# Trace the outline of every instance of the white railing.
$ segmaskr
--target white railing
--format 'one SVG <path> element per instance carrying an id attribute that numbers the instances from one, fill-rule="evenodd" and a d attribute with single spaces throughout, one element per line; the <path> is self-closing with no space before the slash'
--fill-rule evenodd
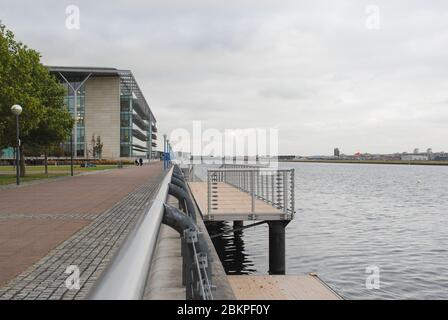
<path id="1" fill-rule="evenodd" d="M 213 215 L 214 213 L 221 212 L 227 208 L 231 211 L 236 207 L 248 210 L 250 214 L 256 214 L 268 210 L 266 206 L 261 204 L 259 200 L 282 212 L 290 219 L 294 218 L 295 209 L 294 188 L 295 190 L 294 175 L 294 169 L 274 169 L 254 167 L 244 167 L 240 166 L 236 168 L 209 169 L 207 172 L 208 202 L 208 214 Z M 241 191 L 248 196 L 240 196 L 241 193 L 232 192 L 232 189 Z"/>

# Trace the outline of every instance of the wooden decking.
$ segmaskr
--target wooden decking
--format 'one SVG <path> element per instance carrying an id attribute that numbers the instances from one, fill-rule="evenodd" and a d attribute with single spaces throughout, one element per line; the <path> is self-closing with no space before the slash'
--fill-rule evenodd
<path id="1" fill-rule="evenodd" d="M 230 282 L 233 290 L 238 300 L 341 300 L 342 298 L 315 275 L 280 275 L 276 276 L 260 275 L 246 275 L 228 276 Z"/>
<path id="2" fill-rule="evenodd" d="M 204 220 L 222 221 L 251 220 L 285 220 L 289 219 L 289 215 L 266 202 L 259 199 L 255 199 L 254 204 L 254 209 L 252 212 L 252 199 L 250 195 L 224 182 L 219 182 L 214 185 L 213 194 L 214 198 L 210 213 L 208 209 L 208 187 L 207 182 L 189 182 L 191 192 L 199 208 L 203 215 Z"/>

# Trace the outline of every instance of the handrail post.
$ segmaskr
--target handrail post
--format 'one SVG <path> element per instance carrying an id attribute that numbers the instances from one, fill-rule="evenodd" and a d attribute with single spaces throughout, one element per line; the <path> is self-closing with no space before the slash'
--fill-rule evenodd
<path id="1" fill-rule="evenodd" d="M 294 218 L 295 210 L 295 169 L 291 169 L 291 206 L 292 210 L 291 217 Z"/>
<path id="2" fill-rule="evenodd" d="M 251 193 L 251 213 L 255 213 L 255 186 L 254 175 L 255 171 L 250 171 L 250 175 Z"/>
<path id="3" fill-rule="evenodd" d="M 211 194 L 212 190 L 211 185 L 211 172 L 209 171 L 207 171 L 207 191 L 208 189 L 207 196 L 207 202 L 208 210 L 207 214 L 210 215 L 211 213 L 211 198 L 212 198 Z"/>
<path id="4" fill-rule="evenodd" d="M 277 172 L 273 171 L 271 177 L 271 189 L 272 187 L 271 194 L 273 203 L 275 207 L 277 206 L 276 201 L 276 187 L 275 183 L 276 177 L 276 173 Z"/>
<path id="5" fill-rule="evenodd" d="M 288 197 L 287 180 L 287 172 L 285 171 L 283 171 L 283 206 L 284 206 L 283 210 L 286 214 L 287 213 L 288 205 Z"/>

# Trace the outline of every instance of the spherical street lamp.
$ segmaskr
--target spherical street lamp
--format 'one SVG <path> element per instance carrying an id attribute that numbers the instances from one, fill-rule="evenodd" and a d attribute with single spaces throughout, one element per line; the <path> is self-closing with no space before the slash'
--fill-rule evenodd
<path id="1" fill-rule="evenodd" d="M 19 116 L 22 112 L 22 108 L 21 106 L 16 104 L 17 105 L 13 105 L 11 108 L 12 113 L 17 116 Z"/>
<path id="2" fill-rule="evenodd" d="M 164 140 L 163 155 L 164 166 L 164 170 L 166 170 L 168 166 L 167 165 L 167 159 L 166 155 L 167 145 L 167 136 L 165 133 L 163 136 Z"/>
<path id="3" fill-rule="evenodd" d="M 19 152 L 20 148 L 19 121 L 19 117 L 23 110 L 21 106 L 16 104 L 11 107 L 11 111 L 16 117 L 16 184 L 20 186 L 20 165 L 19 163 L 20 159 Z"/>

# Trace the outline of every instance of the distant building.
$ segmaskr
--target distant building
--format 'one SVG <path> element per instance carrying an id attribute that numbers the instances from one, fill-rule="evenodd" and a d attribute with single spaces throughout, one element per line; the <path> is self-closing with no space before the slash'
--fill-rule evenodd
<path id="1" fill-rule="evenodd" d="M 340 152 L 339 148 L 335 148 L 334 151 L 334 156 L 335 158 L 339 158 L 340 156 Z"/>
<path id="2" fill-rule="evenodd" d="M 278 158 L 280 160 L 293 160 L 295 159 L 295 155 L 279 155 Z"/>
<path id="3" fill-rule="evenodd" d="M 401 160 L 406 161 L 424 161 L 429 160 L 429 158 L 427 154 L 418 154 L 415 153 L 411 154 L 404 154 L 401 156 Z"/>
<path id="4" fill-rule="evenodd" d="M 434 154 L 433 155 L 433 160 L 440 161 L 448 161 L 448 153 L 442 152 Z"/>
<path id="5" fill-rule="evenodd" d="M 432 150 L 432 148 L 428 148 L 426 152 L 427 156 L 428 156 L 428 160 L 434 160 L 435 156 Z"/>

